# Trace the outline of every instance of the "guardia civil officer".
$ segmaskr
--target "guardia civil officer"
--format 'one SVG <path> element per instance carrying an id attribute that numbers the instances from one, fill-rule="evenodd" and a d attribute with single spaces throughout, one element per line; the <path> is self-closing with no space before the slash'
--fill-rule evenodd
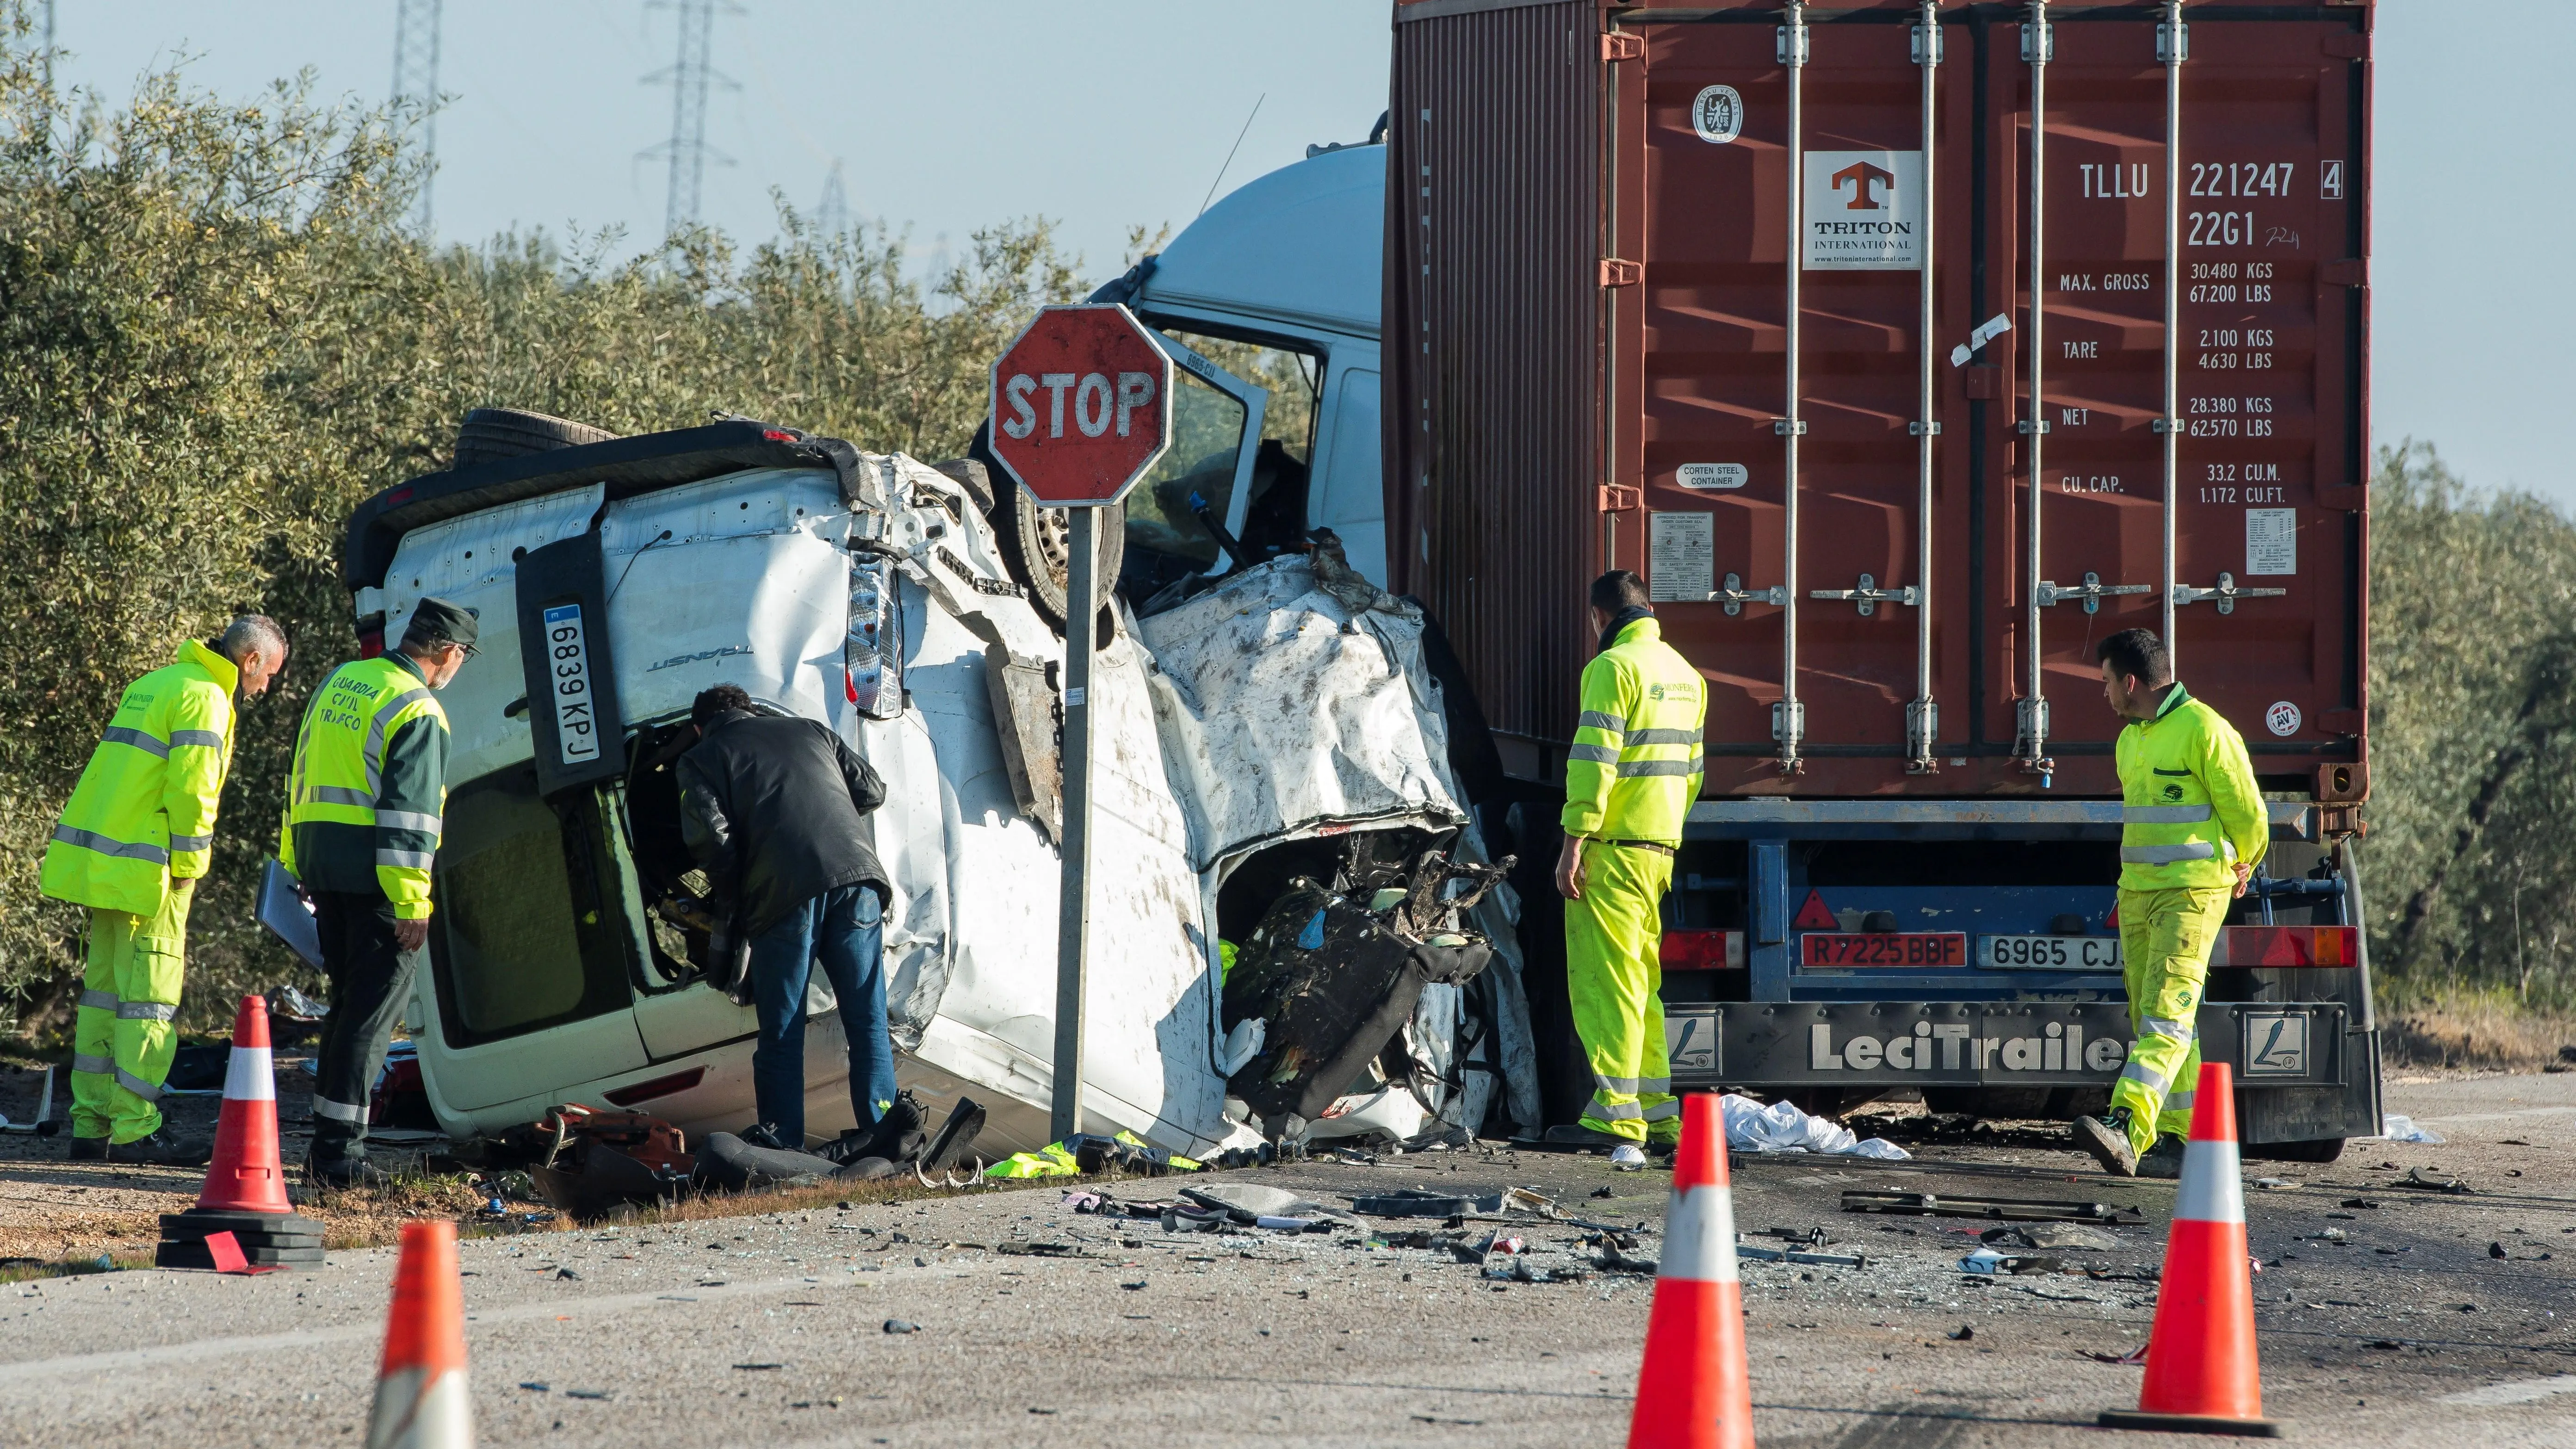
<path id="1" fill-rule="evenodd" d="M 324 1186 L 381 1185 L 386 1177 L 366 1161 L 366 1122 L 371 1091 L 424 950 L 432 912 L 432 870 L 441 835 L 450 734 L 448 721 L 433 692 L 446 686 L 475 651 L 480 629 L 474 612 L 438 598 L 419 600 L 396 651 L 342 665 L 316 690 L 299 732 L 288 784 L 287 816 L 279 847 L 279 861 L 297 877 L 315 905 L 331 1005 L 317 1053 L 311 1177 Z"/>
<path id="2" fill-rule="evenodd" d="M 186 927 L 195 883 L 209 869 L 217 813 L 231 755 L 236 700 L 258 697 L 287 658 L 288 645 L 280 628 L 265 616 L 245 614 L 210 641 L 183 640 L 172 663 L 142 676 L 126 689 L 52 834 L 39 871 L 43 895 L 88 907 L 87 964 L 76 1020 L 71 1085 L 74 1159 L 196 1166 L 207 1161 L 207 1147 L 165 1133 L 159 1099 L 176 1050 L 174 1019 L 183 983 Z"/>
<path id="3" fill-rule="evenodd" d="M 1671 1091 L 1660 990 L 1661 901 L 1668 888 L 1683 825 L 1702 785 L 1705 682 L 1696 669 L 1662 639 L 1645 584 L 1634 572 L 1621 570 L 1603 574 L 1590 588 L 1590 622 L 1599 635 L 1599 651 L 1582 673 L 1579 719 L 1566 764 L 1567 800 L 1560 819 L 1566 842 L 1556 869 L 1556 885 L 1564 898 L 1569 991 L 1574 1022 L 1597 1086 L 1578 1124 L 1550 1128 L 1549 1142 L 1610 1147 L 1614 1166 L 1643 1166 L 1645 1146 L 1668 1150 L 1679 1140 L 1679 1104 Z"/>
<path id="4" fill-rule="evenodd" d="M 2212 948 L 2232 898 L 2244 895 L 2248 876 L 2269 848 L 2268 818 L 2242 737 L 2225 719 L 2175 681 L 2167 647 L 2151 630 L 2131 629 L 2107 637 L 2097 647 L 2106 700 L 2128 723 L 2117 738 L 2115 757 L 2123 794 L 2123 828 L 2117 908 L 2134 1039 L 2105 1117 L 2078 1117 L 2073 1137 L 2113 1174 L 2178 1178 L 2202 1058 L 2195 1030 Z"/>

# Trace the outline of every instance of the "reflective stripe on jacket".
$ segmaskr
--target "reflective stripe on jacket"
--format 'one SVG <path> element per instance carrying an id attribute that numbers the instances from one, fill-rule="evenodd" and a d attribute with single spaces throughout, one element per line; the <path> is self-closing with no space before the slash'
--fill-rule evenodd
<path id="1" fill-rule="evenodd" d="M 2243 739 L 2213 708 L 2191 697 L 2177 682 L 2152 719 L 2131 722 L 2116 739 L 2116 763 L 2123 790 L 2122 887 L 2133 891 L 2234 885 L 2233 865 L 2260 862 L 2268 847 L 2268 818 Z"/>
<path id="2" fill-rule="evenodd" d="M 1679 653 L 1661 641 L 1659 621 L 1651 617 L 1633 621 L 1583 670 L 1578 724 L 1568 753 L 1562 827 L 1568 835 L 1678 844 L 1689 808 L 1699 795 L 1703 773 L 1704 679 Z"/>
<path id="3" fill-rule="evenodd" d="M 125 692 L 55 828 L 40 868 L 40 891 L 49 897 L 150 918 L 160 910 L 171 880 L 203 877 L 209 866 L 215 821 L 232 745 L 237 667 L 199 641 L 182 643 L 172 664 L 138 678 Z"/>
<path id="4" fill-rule="evenodd" d="M 279 862 L 312 889 L 358 893 L 383 892 L 398 919 L 426 919 L 431 913 L 432 866 L 441 837 L 449 731 L 447 717 L 412 661 L 398 653 L 344 664 L 317 689 L 300 728 L 288 782 L 287 814 L 278 849 Z"/>

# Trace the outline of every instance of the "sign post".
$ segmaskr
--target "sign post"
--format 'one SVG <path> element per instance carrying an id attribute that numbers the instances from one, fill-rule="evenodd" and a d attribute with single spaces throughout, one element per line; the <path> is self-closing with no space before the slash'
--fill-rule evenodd
<path id="1" fill-rule="evenodd" d="M 1067 508 L 1069 529 L 1062 761 L 1063 774 L 1058 996 L 1054 1038 L 1051 1141 L 1079 1133 L 1084 1003 L 1089 921 L 1087 884 L 1091 850 L 1092 668 L 1102 581 L 1096 577 L 1100 510 L 1117 503 L 1169 445 L 1172 365 L 1149 331 L 1121 305 L 1088 304 L 1044 308 L 994 364 L 991 385 L 991 446 L 994 455 L 1040 506 Z"/>

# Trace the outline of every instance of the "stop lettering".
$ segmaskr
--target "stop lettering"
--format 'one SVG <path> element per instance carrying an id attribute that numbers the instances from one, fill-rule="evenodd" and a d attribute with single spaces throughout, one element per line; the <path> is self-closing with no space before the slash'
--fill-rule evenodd
<path id="1" fill-rule="evenodd" d="M 993 454 L 1039 502 L 1053 507 L 1114 504 L 1166 448 L 1170 430 L 1171 362 L 1149 333 L 1122 305 L 1087 304 L 1044 308 L 994 365 L 991 397 Z"/>

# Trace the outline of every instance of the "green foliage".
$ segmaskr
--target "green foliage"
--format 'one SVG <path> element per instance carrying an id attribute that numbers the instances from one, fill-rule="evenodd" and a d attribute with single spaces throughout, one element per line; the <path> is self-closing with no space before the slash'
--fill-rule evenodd
<path id="1" fill-rule="evenodd" d="M 51 94 L 11 6 L 1 6 L 0 163 L 0 494 L 14 526 L 0 535 L 0 604 L 17 623 L 0 690 L 0 1000 L 25 1032 L 60 1031 L 76 989 L 81 912 L 38 896 L 35 869 L 52 826 L 124 684 L 240 609 L 262 609 L 287 625 L 296 653 L 270 697 L 244 708 L 214 859 L 194 914 L 188 1020 L 221 1024 L 230 995 L 290 976 L 292 959 L 249 925 L 251 892 L 275 833 L 292 730 L 311 688 L 355 648 L 337 562 L 344 518 L 370 492 L 447 465 L 456 421 L 472 406 L 505 405 L 561 414 L 624 433 L 690 425 L 719 410 L 760 416 L 934 459 L 960 454 L 982 414 L 988 363 L 1037 305 L 1074 296 L 1077 278 L 1039 220 L 979 232 L 965 260 L 926 280 L 903 269 L 904 240 L 881 229 L 826 235 L 782 207 L 782 238 L 744 253 L 714 232 L 689 235 L 628 263 L 607 260 L 613 234 L 563 248 L 538 235 L 434 253 L 407 230 L 410 167 L 391 116 L 315 105 L 299 82 L 240 106 L 188 92 L 172 74 L 149 77 L 122 107 Z"/>
<path id="2" fill-rule="evenodd" d="M 2469 991 L 2496 991 L 2563 1008 L 2576 998 L 2576 856 L 2564 847 L 2566 821 L 2576 817 L 2576 522 L 2526 493 L 2475 494 L 2443 466 L 2431 446 L 2411 442 L 2383 453 L 2372 496 L 2372 600 L 2371 797 L 2364 859 L 2374 962 L 2383 996 L 2399 1004 Z"/>

